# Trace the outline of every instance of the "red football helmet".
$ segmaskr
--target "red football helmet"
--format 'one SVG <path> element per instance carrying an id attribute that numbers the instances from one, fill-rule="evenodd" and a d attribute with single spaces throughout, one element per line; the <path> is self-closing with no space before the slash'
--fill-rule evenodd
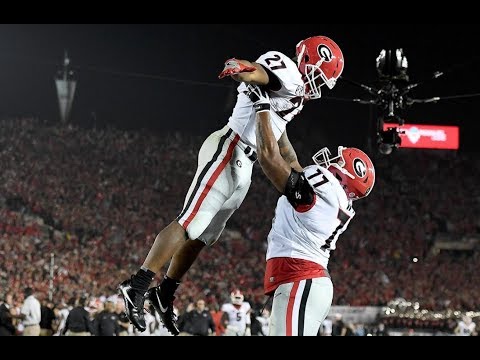
<path id="1" fill-rule="evenodd" d="M 330 90 L 335 86 L 336 82 L 341 75 L 344 69 L 344 59 L 343 54 L 340 48 L 334 41 L 327 37 L 323 36 L 315 36 L 302 41 L 296 46 L 296 53 L 299 70 L 304 76 L 304 80 L 307 86 L 306 91 L 307 96 L 311 99 L 319 99 L 321 96 L 321 85 L 326 84 Z"/>
<path id="2" fill-rule="evenodd" d="M 331 157 L 331 152 L 326 148 L 317 153 L 313 158 L 314 162 L 319 166 L 326 168 L 335 175 L 343 187 L 349 199 L 355 201 L 367 197 L 371 192 L 375 183 L 375 168 L 370 158 L 361 150 L 354 148 L 339 147 L 337 157 Z"/>
<path id="3" fill-rule="evenodd" d="M 233 305 L 242 305 L 244 300 L 244 297 L 242 293 L 239 289 L 235 289 L 231 294 L 231 301 Z"/>

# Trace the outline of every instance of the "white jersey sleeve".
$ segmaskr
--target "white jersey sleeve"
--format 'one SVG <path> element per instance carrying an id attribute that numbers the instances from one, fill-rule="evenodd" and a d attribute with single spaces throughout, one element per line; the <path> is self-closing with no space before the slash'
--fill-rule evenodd
<path id="1" fill-rule="evenodd" d="M 463 321 L 461 321 L 458 325 L 458 332 L 457 336 L 473 336 L 473 335 L 475 332 L 476 324 L 472 322 L 472 323 L 467 324 Z"/>
<path id="2" fill-rule="evenodd" d="M 277 141 L 285 131 L 288 124 L 302 111 L 304 104 L 305 85 L 302 79 L 302 75 L 294 61 L 285 55 L 279 52 L 271 51 L 259 57 L 256 62 L 264 67 L 269 74 L 270 79 L 269 92 L 271 107 L 271 122 L 273 131 Z M 238 88 L 238 96 L 236 105 L 232 115 L 229 121 L 229 126 L 241 137 L 242 141 L 256 150 L 255 122 L 256 114 L 253 108 L 253 104 L 247 96 L 247 85 L 243 83 Z"/>
<path id="3" fill-rule="evenodd" d="M 271 88 L 272 92 L 274 96 L 283 97 L 289 99 L 300 97 L 304 98 L 305 88 L 301 73 L 299 71 L 297 66 L 292 59 L 281 53 L 276 51 L 270 51 L 257 59 L 256 62 L 264 67 L 268 71 L 270 76 L 274 75 L 279 82 L 280 88 L 277 89 Z M 275 85 L 275 80 L 271 78 L 271 83 Z"/>

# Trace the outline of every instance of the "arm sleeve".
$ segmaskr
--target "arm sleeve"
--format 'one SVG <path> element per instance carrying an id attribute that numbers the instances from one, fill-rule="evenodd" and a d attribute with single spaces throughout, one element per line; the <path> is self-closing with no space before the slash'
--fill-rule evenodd
<path id="1" fill-rule="evenodd" d="M 96 316 L 95 321 L 97 324 L 97 326 L 94 326 L 94 321 L 91 321 L 89 316 L 88 312 L 85 311 L 84 316 L 85 326 L 92 335 L 98 336 L 99 332 L 99 318 L 98 321 Z"/>
<path id="2" fill-rule="evenodd" d="M 20 313 L 25 316 L 28 316 L 30 312 L 30 310 L 28 304 L 29 303 L 24 302 L 24 303 L 21 308 Z"/>
<path id="3" fill-rule="evenodd" d="M 3 304 L 0 308 L 0 325 L 2 325 L 7 324 L 8 320 L 8 311 L 7 309 L 3 307 Z"/>
<path id="4" fill-rule="evenodd" d="M 185 313 L 179 317 L 178 322 L 178 328 L 181 330 L 179 331 L 184 331 L 186 330 L 186 326 L 188 321 L 189 313 Z"/>
<path id="5" fill-rule="evenodd" d="M 61 334 L 64 335 L 66 334 L 69 328 L 69 326 L 70 314 L 69 314 L 66 319 L 65 321 L 64 328 L 62 330 Z"/>
<path id="6" fill-rule="evenodd" d="M 229 321 L 229 317 L 227 313 L 225 312 L 223 312 L 221 320 L 223 325 L 226 326 L 228 325 Z"/>
<path id="7" fill-rule="evenodd" d="M 298 70 L 297 64 L 284 54 L 277 51 L 269 51 L 258 58 L 255 62 L 263 67 L 269 76 L 269 80 L 268 90 L 275 92 L 281 92 L 282 96 L 286 96 L 288 98 L 294 98 L 304 95 L 298 91 L 304 89 L 304 84 L 301 73 Z"/>
<path id="8" fill-rule="evenodd" d="M 247 324 L 249 328 L 251 324 L 251 313 L 252 311 L 251 306 L 248 302 L 247 304 L 246 317 L 246 326 Z"/>
<path id="9" fill-rule="evenodd" d="M 120 320 L 118 317 L 115 324 L 115 332 L 118 337 L 119 335 L 123 330 L 123 328 L 120 324 Z M 154 323 L 155 325 L 155 322 Z M 153 331 L 152 332 L 153 334 Z"/>
<path id="10" fill-rule="evenodd" d="M 251 325 L 251 314 L 249 310 L 246 315 L 246 323 L 247 327 L 250 327 Z"/>
<path id="11" fill-rule="evenodd" d="M 100 335 L 100 320 L 99 318 L 100 314 L 97 314 L 93 320 L 91 322 L 91 326 L 89 325 L 89 321 L 85 319 L 84 320 L 87 331 L 90 330 L 89 332 L 93 335 L 98 336 Z"/>
<path id="12" fill-rule="evenodd" d="M 285 195 L 292 206 L 296 211 L 301 212 L 306 212 L 313 208 L 314 204 L 315 206 L 316 197 L 315 193 L 312 187 L 306 178 L 304 173 L 299 173 L 292 169 L 292 173 L 288 179 L 285 191 Z"/>
<path id="13" fill-rule="evenodd" d="M 208 316 L 209 316 L 209 326 L 213 334 L 215 334 L 216 330 L 216 326 L 213 320 L 213 318 L 210 313 Z"/>

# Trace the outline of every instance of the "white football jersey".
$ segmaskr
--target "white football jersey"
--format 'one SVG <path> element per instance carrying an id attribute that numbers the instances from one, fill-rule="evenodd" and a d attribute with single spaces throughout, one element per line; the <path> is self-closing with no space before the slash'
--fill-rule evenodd
<path id="1" fill-rule="evenodd" d="M 458 323 L 459 331 L 457 335 L 458 336 L 472 336 L 475 331 L 476 326 L 475 322 L 474 324 L 473 322 L 467 325 L 464 321 L 460 321 L 459 325 Z"/>
<path id="2" fill-rule="evenodd" d="M 262 335 L 264 336 L 268 336 L 270 331 L 270 317 L 267 318 L 263 316 L 259 316 L 255 318 L 260 323 L 261 327 Z"/>
<path id="3" fill-rule="evenodd" d="M 246 328 L 247 324 L 251 324 L 250 315 L 251 305 L 247 302 L 244 302 L 238 310 L 233 304 L 229 303 L 222 305 L 221 311 L 222 311 L 228 314 L 228 321 L 229 321 L 228 325 L 236 330 L 237 334 L 242 335 L 245 333 Z"/>
<path id="4" fill-rule="evenodd" d="M 276 214 L 271 231 L 268 237 L 267 261 L 276 258 L 294 258 L 314 262 L 327 269 L 331 251 L 335 251 L 338 238 L 347 228 L 355 214 L 352 204 L 339 182 L 329 170 L 316 166 L 312 166 L 305 169 L 305 176 L 317 195 L 315 205 L 309 211 L 302 213 L 295 210 L 285 196 L 281 197 L 276 208 Z"/>
<path id="5" fill-rule="evenodd" d="M 270 111 L 272 128 L 275 136 L 278 141 L 286 129 L 287 124 L 291 122 L 296 115 L 300 113 L 303 108 L 304 103 L 305 85 L 302 79 L 302 75 L 294 61 L 285 55 L 279 52 L 271 51 L 261 56 L 256 62 L 269 70 L 278 78 L 281 88 L 276 91 L 269 91 L 271 107 Z M 255 128 L 256 114 L 251 101 L 245 93 L 247 90 L 247 85 L 243 83 L 238 87 L 238 99 L 228 125 L 232 129 L 239 135 L 244 143 L 256 150 L 256 137 Z"/>

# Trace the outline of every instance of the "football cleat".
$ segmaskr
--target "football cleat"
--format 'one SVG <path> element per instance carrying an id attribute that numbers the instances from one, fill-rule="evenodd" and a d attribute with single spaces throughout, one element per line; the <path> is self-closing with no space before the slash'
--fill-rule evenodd
<path id="1" fill-rule="evenodd" d="M 131 286 L 132 280 L 127 280 L 119 285 L 118 289 L 120 294 L 123 298 L 125 303 L 125 313 L 129 320 L 140 332 L 144 332 L 146 329 L 146 323 L 144 315 L 144 308 L 145 294 Z"/>
<path id="2" fill-rule="evenodd" d="M 162 301 L 161 287 L 157 287 L 149 289 L 146 295 L 146 299 L 150 301 L 155 310 L 159 315 L 165 327 L 172 335 L 177 336 L 180 332 L 177 325 L 177 316 L 174 312 L 173 303 L 176 298 L 172 295 L 168 301 Z"/>

